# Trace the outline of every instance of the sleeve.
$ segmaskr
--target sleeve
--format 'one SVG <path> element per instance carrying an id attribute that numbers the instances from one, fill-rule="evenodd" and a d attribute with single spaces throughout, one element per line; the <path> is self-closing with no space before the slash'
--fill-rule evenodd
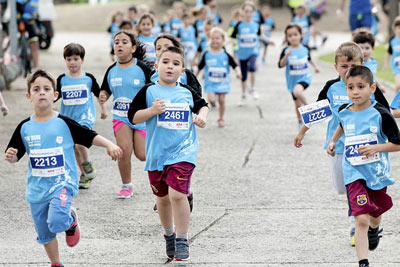
<path id="1" fill-rule="evenodd" d="M 262 24 L 258 24 L 258 28 L 257 35 L 260 36 L 262 34 L 261 27 Z"/>
<path id="2" fill-rule="evenodd" d="M 201 43 L 198 47 L 197 52 L 200 53 L 202 52 L 202 48 Z"/>
<path id="3" fill-rule="evenodd" d="M 195 37 L 198 38 L 198 33 L 197 20 L 196 20 L 194 24 L 193 22 L 193 27 L 195 31 Z"/>
<path id="4" fill-rule="evenodd" d="M 100 89 L 99 84 L 98 84 L 96 79 L 92 74 L 88 73 L 86 73 L 88 77 L 92 80 L 92 86 L 91 91 L 97 98 L 99 97 Z"/>
<path id="5" fill-rule="evenodd" d="M 375 98 L 375 100 L 386 108 L 390 111 L 390 107 L 388 102 L 382 92 L 377 86 L 374 94 Z"/>
<path id="6" fill-rule="evenodd" d="M 94 131 L 82 126 L 78 123 L 72 119 L 66 116 L 64 116 L 60 114 L 59 117 L 60 119 L 64 120 L 68 127 L 71 133 L 73 140 L 75 144 L 79 144 L 89 148 L 92 146 L 93 140 L 97 135 L 98 134 Z"/>
<path id="7" fill-rule="evenodd" d="M 400 144 L 400 133 L 396 122 L 394 118 L 390 112 L 384 109 L 380 110 L 379 109 L 377 110 L 381 113 L 382 121 L 382 131 L 386 136 L 387 137 L 389 142 L 396 144 Z"/>
<path id="8" fill-rule="evenodd" d="M 318 96 L 317 101 L 322 101 L 320 100 L 328 99 L 329 102 L 329 99 L 327 95 L 329 88 L 335 83 L 341 80 L 339 79 L 341 78 L 336 78 L 338 79 L 331 80 L 327 82 L 321 91 Z"/>
<path id="9" fill-rule="evenodd" d="M 234 39 L 236 38 L 239 30 L 239 26 L 241 23 L 242 22 L 238 22 L 234 28 L 234 29 L 230 37 L 232 37 Z"/>
<path id="10" fill-rule="evenodd" d="M 61 81 L 64 76 L 66 75 L 64 74 L 63 74 L 59 76 L 56 81 L 56 91 L 58 92 L 58 96 L 56 100 L 53 102 L 57 102 L 62 96 L 61 85 Z"/>
<path id="11" fill-rule="evenodd" d="M 275 30 L 275 28 L 276 26 L 274 21 L 272 21 L 271 29 L 274 30 Z"/>
<path id="12" fill-rule="evenodd" d="M 193 73 L 193 72 L 187 69 L 186 69 L 187 83 L 190 86 L 201 96 L 202 96 L 202 88 L 199 82 L 196 77 Z"/>
<path id="13" fill-rule="evenodd" d="M 21 130 L 22 126 L 25 122 L 29 121 L 29 117 L 28 119 L 23 120 L 17 127 L 14 132 L 5 151 L 7 151 L 9 147 L 10 148 L 14 148 L 18 150 L 17 154 L 17 158 L 18 160 L 22 158 L 26 151 L 26 149 L 23 142 L 21 134 Z"/>
<path id="14" fill-rule="evenodd" d="M 181 38 L 181 29 L 179 29 L 177 33 L 177 37 L 176 35 L 177 38 Z"/>
<path id="15" fill-rule="evenodd" d="M 202 70 L 205 66 L 205 57 L 207 53 L 208 52 L 205 52 L 202 57 L 200 62 L 198 66 L 199 70 Z"/>
<path id="16" fill-rule="evenodd" d="M 278 66 L 279 68 L 283 68 L 285 66 L 281 67 L 280 64 L 280 62 L 285 55 L 286 48 L 284 48 L 281 53 L 280 56 L 279 60 L 278 61 Z"/>
<path id="17" fill-rule="evenodd" d="M 259 24 L 261 25 L 265 23 L 265 20 L 260 11 L 261 10 L 257 10 L 258 14 L 259 14 L 260 22 Z"/>
<path id="18" fill-rule="evenodd" d="M 387 51 L 391 56 L 393 52 L 393 49 L 391 45 L 391 42 L 394 37 L 392 37 L 389 42 L 389 46 Z"/>
<path id="19" fill-rule="evenodd" d="M 348 104 L 344 104 L 340 106 L 338 112 L 342 111 L 343 110 L 348 106 L 350 105 Z M 339 126 L 343 129 L 342 121 L 340 117 L 340 115 L 338 116 L 339 122 Z"/>
<path id="20" fill-rule="evenodd" d="M 147 101 L 146 97 L 147 93 L 147 90 L 149 86 L 154 85 L 153 83 L 145 85 L 139 92 L 138 92 L 133 100 L 130 105 L 128 112 L 128 118 L 131 123 L 132 123 L 133 118 L 137 111 L 142 110 L 148 108 L 147 105 Z"/>
<path id="21" fill-rule="evenodd" d="M 143 62 L 139 60 L 138 61 L 138 65 L 142 70 L 145 76 L 146 82 L 146 84 L 151 83 L 151 81 L 152 69 Z"/>
<path id="22" fill-rule="evenodd" d="M 307 60 L 310 61 L 312 60 L 311 55 L 310 51 L 311 53 L 311 51 L 309 47 L 307 46 L 305 46 L 308 52 L 307 53 L 308 55 Z"/>
<path id="23" fill-rule="evenodd" d="M 312 20 L 311 22 L 310 16 L 305 17 L 307 18 L 308 25 L 311 26 L 312 24 Z"/>
<path id="24" fill-rule="evenodd" d="M 231 66 L 234 70 L 237 66 L 237 64 L 234 59 L 230 54 L 226 53 L 228 57 L 230 67 Z"/>
<path id="25" fill-rule="evenodd" d="M 194 105 L 192 109 L 191 109 L 193 113 L 198 114 L 199 110 L 203 107 L 205 106 L 208 107 L 208 105 L 206 101 L 197 93 L 190 87 L 181 83 L 180 82 L 180 86 L 187 88 L 192 94 L 193 100 L 194 101 Z"/>
<path id="26" fill-rule="evenodd" d="M 118 63 L 115 63 L 111 65 L 107 70 L 104 76 L 103 81 L 101 86 L 100 91 L 105 90 L 109 95 L 113 95 L 112 94 L 108 81 L 108 75 L 109 71 Z"/>

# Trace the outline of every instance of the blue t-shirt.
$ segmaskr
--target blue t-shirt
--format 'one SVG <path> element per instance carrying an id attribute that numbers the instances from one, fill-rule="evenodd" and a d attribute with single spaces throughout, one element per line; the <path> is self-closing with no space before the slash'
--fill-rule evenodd
<path id="1" fill-rule="evenodd" d="M 203 55 L 199 65 L 199 70 L 204 69 L 204 88 L 205 92 L 222 93 L 229 93 L 230 89 L 230 80 L 229 76 L 230 70 L 230 66 L 236 69 L 237 65 L 232 57 L 223 49 L 218 53 L 213 53 L 210 51 L 205 52 Z"/>
<path id="2" fill-rule="evenodd" d="M 255 11 L 252 18 L 253 21 L 259 24 L 261 24 L 265 23 L 264 19 L 260 11 L 258 9 L 256 10 Z"/>
<path id="3" fill-rule="evenodd" d="M 146 53 L 145 60 L 148 60 L 156 62 L 157 60 L 155 48 L 154 43 L 157 37 L 157 35 L 147 36 L 139 35 L 138 37 L 141 42 L 145 45 Z"/>
<path id="4" fill-rule="evenodd" d="M 154 27 L 153 27 L 152 31 L 151 31 L 153 35 L 157 36 L 161 34 L 162 32 L 162 27 L 160 23 L 158 22 L 156 22 Z"/>
<path id="5" fill-rule="evenodd" d="M 271 36 L 271 32 L 274 28 L 275 30 L 275 24 L 273 19 L 271 18 L 273 17 L 269 17 L 269 18 L 264 19 L 264 28 L 263 35 L 267 37 L 270 37 Z"/>
<path id="6" fill-rule="evenodd" d="M 180 38 L 182 44 L 183 44 L 185 51 L 185 55 L 194 55 L 194 54 L 197 50 L 198 46 L 197 42 L 197 38 L 195 29 L 191 24 L 189 27 L 185 28 L 183 27 L 179 29 L 177 37 Z"/>
<path id="7" fill-rule="evenodd" d="M 163 33 L 171 33 L 171 24 L 168 22 L 167 22 L 163 24 L 162 29 Z"/>
<path id="8" fill-rule="evenodd" d="M 54 193 L 65 187 L 71 192 L 74 197 L 78 192 L 78 174 L 75 161 L 74 146 L 76 144 L 85 145 L 88 149 L 92 144 L 93 140 L 97 134 L 93 131 L 83 127 L 71 119 L 57 113 L 54 117 L 45 122 L 38 122 L 34 120 L 32 116 L 24 120 L 17 126 L 7 147 L 7 149 L 11 147 L 18 149 L 17 156 L 18 160 L 24 156 L 25 152 L 29 155 L 26 195 L 26 200 L 30 203 L 40 203 L 51 199 Z"/>
<path id="9" fill-rule="evenodd" d="M 391 58 L 391 63 L 392 71 L 393 75 L 397 75 L 400 74 L 400 39 L 396 36 L 395 36 L 389 41 L 389 45 L 388 52 L 392 57 Z"/>
<path id="10" fill-rule="evenodd" d="M 205 52 L 209 50 L 208 38 L 205 34 L 200 40 L 200 44 L 199 44 L 197 52 L 198 52 L 202 55 Z"/>
<path id="11" fill-rule="evenodd" d="M 113 114 L 113 120 L 117 119 L 123 122 L 133 129 L 145 129 L 145 123 L 134 125 L 129 122 L 127 115 L 130 105 L 133 99 L 139 91 L 145 84 L 150 82 L 150 75 L 151 69 L 145 65 L 142 61 L 135 59 L 135 63 L 131 67 L 126 69 L 120 68 L 116 62 L 109 67 L 105 75 L 101 86 L 101 90 L 105 90 L 109 95 L 113 94 L 113 106 L 111 111 Z"/>
<path id="12" fill-rule="evenodd" d="M 60 75 L 57 79 L 57 90 L 59 93 L 58 99 L 62 97 L 61 109 L 60 113 L 71 118 L 76 121 L 81 125 L 86 127 L 92 129 L 94 125 L 96 117 L 96 112 L 92 93 L 98 98 L 100 90 L 96 80 L 92 74 L 88 73 L 83 73 L 82 77 L 76 78 L 70 77 L 67 73 Z"/>
<path id="13" fill-rule="evenodd" d="M 304 15 L 300 18 L 296 16 L 293 18 L 292 22 L 299 25 L 302 29 L 302 38 L 303 38 L 302 42 L 304 45 L 308 45 L 310 40 L 310 22 L 309 17 L 308 17 Z"/>
<path id="14" fill-rule="evenodd" d="M 179 30 L 180 29 L 183 27 L 183 23 L 182 20 L 181 20 L 177 18 L 173 17 L 170 22 L 171 31 L 170 33 L 176 37 L 177 37 Z"/>
<path id="15" fill-rule="evenodd" d="M 198 147 L 198 143 L 195 126 L 192 122 L 192 112 L 197 113 L 202 107 L 207 105 L 206 102 L 191 89 L 180 84 L 172 88 L 162 86 L 157 83 L 146 85 L 137 95 L 133 101 L 129 111 L 129 118 L 131 121 L 137 111 L 151 107 L 155 99 L 159 98 L 163 99 L 166 105 L 166 111 L 162 114 L 151 117 L 146 123 L 146 160 L 145 171 L 152 171 L 157 170 L 162 171 L 166 165 L 170 165 L 182 162 L 188 162 L 196 165 Z M 169 122 L 169 125 L 164 124 Z"/>
<path id="16" fill-rule="evenodd" d="M 351 105 L 346 105 L 341 107 L 339 113 L 340 124 L 344 132 L 346 146 L 343 159 L 343 172 L 345 185 L 361 179 L 366 181 L 367 187 L 373 190 L 379 190 L 387 186 L 394 184 L 394 181 L 390 174 L 390 166 L 387 152 L 380 152 L 377 161 L 360 164 L 360 155 L 356 150 L 361 146 L 367 144 L 386 144 L 388 141 L 396 144 L 400 144 L 400 134 L 396 123 L 393 117 L 385 107 L 374 101 L 371 106 L 361 111 L 356 112 L 348 110 Z"/>
<path id="17" fill-rule="evenodd" d="M 397 93 L 392 101 L 391 105 L 390 103 L 390 108 L 393 109 L 400 109 L 400 91 L 398 92 Z"/>
<path id="18" fill-rule="evenodd" d="M 203 21 L 199 19 L 197 19 L 194 24 L 194 29 L 195 27 L 197 38 L 198 36 L 201 40 L 205 35 L 206 37 L 204 30 L 204 21 Z"/>
<path id="19" fill-rule="evenodd" d="M 376 81 L 376 76 L 379 62 L 373 58 L 369 58 L 371 59 L 367 61 L 364 61 L 364 66 L 368 67 L 373 74 L 374 84 Z"/>
<path id="20" fill-rule="evenodd" d="M 242 21 L 237 23 L 235 27 L 231 36 L 232 38 L 237 39 L 238 50 L 236 52 L 239 60 L 245 60 L 249 59 L 252 55 L 258 56 L 259 54 L 260 46 L 259 37 L 261 33 L 260 26 L 258 23 L 254 22 L 247 23 L 247 22 Z"/>
<path id="21" fill-rule="evenodd" d="M 309 65 L 308 63 L 311 59 L 309 48 L 303 45 L 298 48 L 294 49 L 290 48 L 291 53 L 286 62 L 286 80 L 288 91 L 292 93 L 296 84 L 303 82 L 307 83 L 309 86 L 311 83 L 311 73 L 309 69 Z M 280 61 L 286 54 L 289 48 L 289 47 L 285 47 L 280 56 Z M 279 61 L 278 64 L 279 67 Z"/>
<path id="22" fill-rule="evenodd" d="M 350 15 L 354 15 L 362 13 L 367 13 L 371 12 L 371 0 L 350 0 L 349 9 L 349 13 Z"/>
<path id="23" fill-rule="evenodd" d="M 31 21 L 29 20 L 37 19 L 38 17 L 38 13 L 39 1 L 37 0 L 17 0 L 17 4 L 22 5 L 24 5 L 24 8 L 22 14 L 20 14 L 23 21 L 26 22 Z"/>

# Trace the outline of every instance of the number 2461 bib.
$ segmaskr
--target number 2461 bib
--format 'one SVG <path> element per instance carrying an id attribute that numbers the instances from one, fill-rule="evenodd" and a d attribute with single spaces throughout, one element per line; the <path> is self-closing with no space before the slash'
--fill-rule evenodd
<path id="1" fill-rule="evenodd" d="M 374 145 L 378 143 L 377 135 L 375 134 L 364 134 L 366 135 L 362 135 L 347 137 L 345 139 L 345 154 L 346 158 L 352 166 L 353 165 L 361 165 L 377 161 L 379 161 L 380 157 L 379 158 L 379 153 L 377 153 L 370 157 L 366 157 L 366 156 L 358 152 L 358 149 L 363 146 L 372 145 Z"/>
<path id="2" fill-rule="evenodd" d="M 62 147 L 54 147 L 56 148 L 40 149 L 31 149 L 29 157 L 33 176 L 46 177 L 51 177 L 63 174 L 65 173 L 65 167 L 64 156 Z"/>
<path id="3" fill-rule="evenodd" d="M 189 114 L 190 110 L 189 105 L 188 103 L 166 103 L 166 111 L 163 113 L 158 115 L 157 118 L 157 126 L 169 129 L 180 130 L 185 130 L 189 129 L 190 125 L 189 122 Z"/>

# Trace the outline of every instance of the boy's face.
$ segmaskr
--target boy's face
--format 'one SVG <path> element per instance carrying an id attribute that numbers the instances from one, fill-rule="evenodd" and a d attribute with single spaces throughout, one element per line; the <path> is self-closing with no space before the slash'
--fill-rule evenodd
<path id="1" fill-rule="evenodd" d="M 373 50 L 372 46 L 369 43 L 365 42 L 367 43 L 358 43 L 358 44 L 361 48 L 363 52 L 363 56 L 364 60 L 369 60 L 370 57 L 373 51 Z"/>
<path id="2" fill-rule="evenodd" d="M 171 40 L 164 38 L 162 38 L 157 41 L 155 49 L 156 49 L 156 57 L 158 58 L 163 50 L 164 50 L 169 47 L 173 46 L 173 44 Z"/>
<path id="3" fill-rule="evenodd" d="M 262 9 L 262 16 L 265 18 L 270 16 L 270 8 L 268 6 L 264 6 Z"/>
<path id="4" fill-rule="evenodd" d="M 376 86 L 375 84 L 370 85 L 367 81 L 360 76 L 356 76 L 352 77 L 349 77 L 346 82 L 346 90 L 351 101 L 357 106 L 362 106 L 369 102 L 370 100 L 370 95 L 375 92 Z"/>
<path id="5" fill-rule="evenodd" d="M 65 59 L 66 65 L 70 73 L 76 73 L 80 72 L 82 63 L 83 63 L 83 59 L 78 55 L 73 55 L 71 56 L 67 56 Z"/>
<path id="6" fill-rule="evenodd" d="M 183 60 L 181 55 L 177 53 L 175 53 L 168 51 L 169 52 L 164 52 L 159 59 L 157 65 L 156 63 L 156 68 L 159 74 L 159 78 L 165 83 L 171 84 L 176 82 L 181 74 L 186 70 L 183 67 Z"/>
<path id="7" fill-rule="evenodd" d="M 394 29 L 394 33 L 398 36 L 400 36 L 400 26 L 396 26 Z"/>
<path id="8" fill-rule="evenodd" d="M 340 77 L 344 80 L 347 72 L 349 69 L 355 66 L 357 66 L 364 65 L 361 60 L 362 59 L 353 59 L 349 61 L 346 56 L 341 56 L 337 58 L 337 62 L 334 66 Z"/>
<path id="9" fill-rule="evenodd" d="M 47 108 L 52 106 L 53 102 L 58 96 L 58 92 L 54 89 L 52 84 L 47 78 L 43 77 L 38 77 L 30 86 L 29 91 L 30 92 L 26 93 L 26 98 L 31 102 L 32 102 L 35 108 Z"/>
<path id="10" fill-rule="evenodd" d="M 137 15 L 137 13 L 133 10 L 129 10 L 128 13 L 128 17 L 131 22 L 133 22 L 135 19 Z"/>
<path id="11" fill-rule="evenodd" d="M 305 14 L 305 8 L 301 6 L 296 8 L 295 7 L 295 12 L 296 16 L 301 17 Z"/>

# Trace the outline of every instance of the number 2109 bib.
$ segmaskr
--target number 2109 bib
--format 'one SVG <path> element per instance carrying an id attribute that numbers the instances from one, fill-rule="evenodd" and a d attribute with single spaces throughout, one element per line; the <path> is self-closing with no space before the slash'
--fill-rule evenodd
<path id="1" fill-rule="evenodd" d="M 54 147 L 56 148 L 40 149 L 31 149 L 29 157 L 33 176 L 46 177 L 51 177 L 59 175 L 64 174 L 65 170 L 64 156 L 62 147 Z"/>
<path id="2" fill-rule="evenodd" d="M 157 126 L 162 127 L 168 129 L 181 130 L 185 130 L 189 129 L 190 126 L 189 121 L 189 113 L 190 111 L 189 104 L 185 103 L 166 103 L 166 111 L 163 113 L 158 115 L 157 118 Z"/>

